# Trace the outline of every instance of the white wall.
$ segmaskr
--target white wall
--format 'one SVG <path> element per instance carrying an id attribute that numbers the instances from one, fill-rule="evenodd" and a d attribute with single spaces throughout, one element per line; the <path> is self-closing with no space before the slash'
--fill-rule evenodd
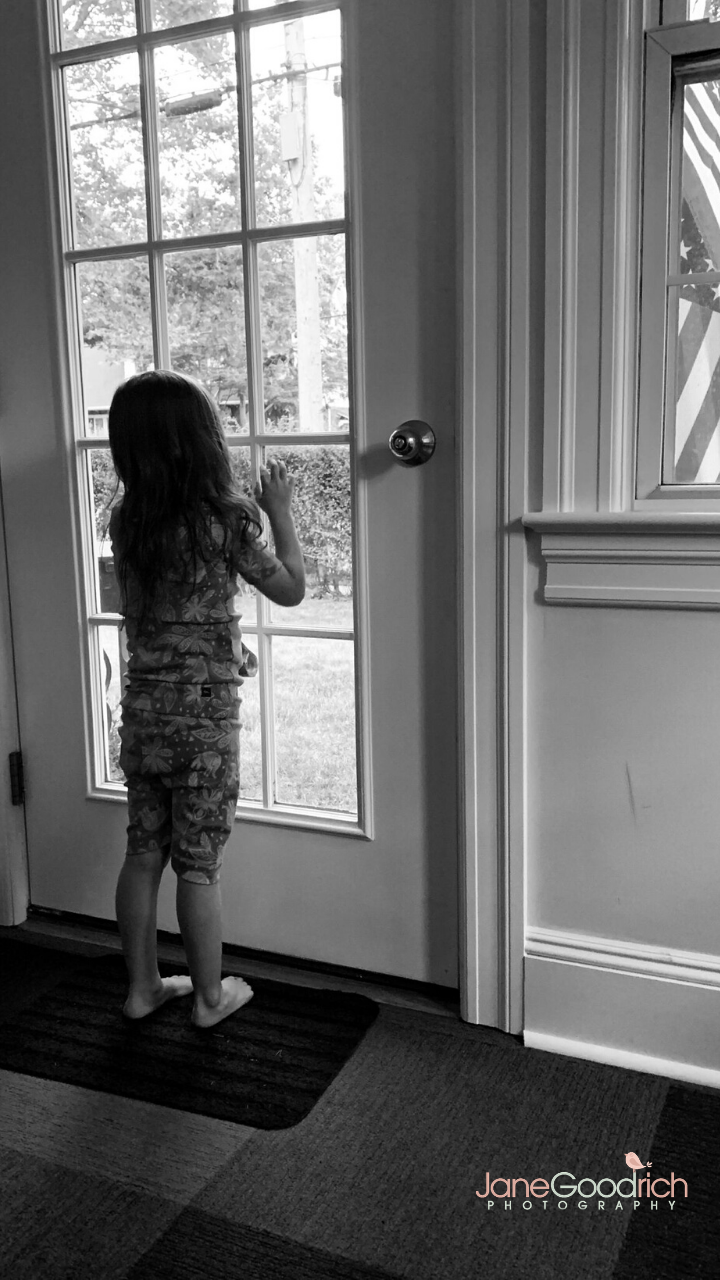
<path id="1" fill-rule="evenodd" d="M 652 946 L 720 953 L 720 785 L 720 615 L 716 612 L 538 606 L 530 655 L 530 826 L 533 844 L 527 884 L 528 918 L 531 925 L 638 941 Z"/>
<path id="2" fill-rule="evenodd" d="M 720 611 L 720 515 L 708 508 L 700 518 L 665 508 L 650 514 L 635 502 L 633 478 L 637 353 L 633 332 L 638 303 L 632 295 L 637 200 L 632 180 L 639 167 L 642 6 L 630 0 L 547 2 L 546 101 L 534 107 L 544 111 L 546 274 L 543 306 L 531 305 L 530 349 L 544 354 L 545 390 L 542 422 L 531 408 L 512 430 L 527 433 L 529 476 L 542 474 L 542 483 L 528 489 L 528 562 L 530 579 L 525 616 L 526 804 L 525 1040 L 530 1045 L 720 1085 Z M 674 607 L 658 605 L 669 589 Z M 537 177 L 532 198 L 543 199 Z"/>

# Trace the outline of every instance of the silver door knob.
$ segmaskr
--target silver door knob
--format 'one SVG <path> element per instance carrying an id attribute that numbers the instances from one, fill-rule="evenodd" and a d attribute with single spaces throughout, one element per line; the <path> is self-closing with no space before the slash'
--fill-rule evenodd
<path id="1" fill-rule="evenodd" d="M 417 466 L 429 460 L 435 449 L 435 436 L 433 430 L 427 423 L 417 420 L 410 420 L 402 424 L 392 433 L 389 439 L 389 447 L 393 457 L 404 465 Z"/>

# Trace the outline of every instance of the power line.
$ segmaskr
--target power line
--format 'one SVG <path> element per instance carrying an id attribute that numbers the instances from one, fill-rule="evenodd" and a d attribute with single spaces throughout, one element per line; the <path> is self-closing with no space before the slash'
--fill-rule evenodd
<path id="1" fill-rule="evenodd" d="M 233 83 L 222 87 L 209 89 L 159 104 L 159 110 L 166 116 L 177 117 L 212 109 L 220 105 L 224 96 L 237 92 L 237 84 Z M 298 79 L 319 71 L 326 71 L 343 65 L 338 60 L 300 70 L 289 69 L 283 72 L 270 74 L 252 81 L 252 85 L 274 81 Z M 141 112 L 139 105 L 130 111 L 102 118 L 76 122 L 70 125 L 70 131 L 132 119 L 140 119 Z"/>

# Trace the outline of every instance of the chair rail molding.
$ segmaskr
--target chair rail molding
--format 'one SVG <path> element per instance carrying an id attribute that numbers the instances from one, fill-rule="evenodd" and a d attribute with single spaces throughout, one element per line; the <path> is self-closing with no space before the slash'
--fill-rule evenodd
<path id="1" fill-rule="evenodd" d="M 524 515 L 523 526 L 539 535 L 544 574 L 542 594 L 547 603 L 715 609 L 720 607 L 720 523 L 719 516 L 670 512 L 663 516 L 645 512 L 623 513 L 563 513 L 538 512 Z"/>

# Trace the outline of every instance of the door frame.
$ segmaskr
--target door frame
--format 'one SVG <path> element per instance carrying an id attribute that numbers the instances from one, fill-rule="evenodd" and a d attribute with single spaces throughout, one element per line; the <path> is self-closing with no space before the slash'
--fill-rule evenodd
<path id="1" fill-rule="evenodd" d="M 542 155 L 542 137 L 532 138 L 532 126 L 541 131 L 544 117 L 531 96 L 542 88 L 543 62 L 530 51 L 544 48 L 544 13 L 532 10 L 532 0 L 460 0 L 458 7 L 459 132 L 459 299 L 461 344 L 459 566 L 460 706 L 460 989 L 462 1017 L 468 1022 L 494 1026 L 516 1035 L 523 1030 L 527 760 L 526 619 L 531 587 L 522 515 L 534 504 L 530 493 L 529 408 L 537 376 L 537 353 L 530 343 L 532 305 L 543 284 L 533 269 L 532 238 L 542 246 L 544 231 L 534 232 L 530 203 L 537 189 L 535 155 Z"/>
<path id="2" fill-rule="evenodd" d="M 527 588 L 525 540 L 519 518 L 526 509 L 527 395 L 531 374 L 527 328 L 528 231 L 530 138 L 527 124 L 530 62 L 530 0 L 456 0 L 459 213 L 458 306 L 460 321 L 458 487 L 459 704 L 461 724 L 459 736 L 459 978 L 462 1016 L 467 1022 L 496 1026 L 515 1034 L 522 1030 L 526 770 L 525 749 L 525 599 Z M 24 825 L 5 788 L 0 795 L 0 925 L 19 925 L 27 918 L 29 887 Z M 0 575 L 0 679 L 6 708 L 15 705 L 9 601 L 6 578 Z M 0 215 L 0 245 L 10 245 L 18 223 L 10 212 Z M 12 112 L 0 133 L 3 143 L 16 131 Z M 37 28 L 41 0 L 32 7 Z M 14 263 L 10 274 L 22 273 L 22 264 Z M 50 119 L 50 103 L 45 101 L 45 122 Z"/>
<path id="3" fill-rule="evenodd" d="M 17 698 L 3 503 L 2 498 L 2 480 L 0 474 L 0 706 L 4 709 L 0 719 L 0 761 L 5 774 L 0 801 L 0 926 L 13 925 L 26 919 L 29 900 L 29 886 L 24 806 L 12 804 L 9 777 L 9 754 L 20 749 L 18 706 Z"/>

